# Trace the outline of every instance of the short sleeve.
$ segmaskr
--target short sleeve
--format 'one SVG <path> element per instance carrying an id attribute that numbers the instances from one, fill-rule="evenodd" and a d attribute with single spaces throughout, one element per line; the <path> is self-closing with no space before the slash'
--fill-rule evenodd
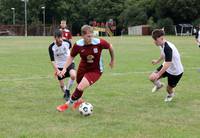
<path id="1" fill-rule="evenodd" d="M 164 49 L 165 57 L 165 61 L 167 62 L 171 62 L 172 60 L 172 50 L 166 42 L 165 45 Z"/>
<path id="2" fill-rule="evenodd" d="M 54 44 L 53 42 L 49 47 L 48 49 L 49 53 L 50 60 L 53 61 L 54 61 L 54 53 L 52 49 L 52 48 Z"/>
<path id="3" fill-rule="evenodd" d="M 70 41 L 68 40 L 63 40 L 63 41 L 68 43 L 69 47 L 69 49 L 71 49 L 72 45 Z"/>
<path id="4" fill-rule="evenodd" d="M 102 39 L 100 39 L 100 44 L 103 50 L 104 49 L 109 49 L 110 48 L 110 44 L 106 41 Z"/>
<path id="5" fill-rule="evenodd" d="M 77 45 L 75 43 L 74 46 L 73 46 L 70 54 L 73 58 L 74 57 L 79 53 L 79 49 Z"/>

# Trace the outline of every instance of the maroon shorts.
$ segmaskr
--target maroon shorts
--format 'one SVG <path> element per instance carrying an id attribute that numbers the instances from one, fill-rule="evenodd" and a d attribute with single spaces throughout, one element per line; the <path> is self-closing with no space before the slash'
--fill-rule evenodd
<path id="1" fill-rule="evenodd" d="M 90 85 L 94 84 L 101 76 L 103 74 L 99 71 L 98 71 L 84 72 L 86 73 L 83 72 L 79 72 L 78 70 L 77 75 L 77 80 L 76 78 L 78 85 L 80 83 L 83 77 L 84 77 L 89 81 Z"/>

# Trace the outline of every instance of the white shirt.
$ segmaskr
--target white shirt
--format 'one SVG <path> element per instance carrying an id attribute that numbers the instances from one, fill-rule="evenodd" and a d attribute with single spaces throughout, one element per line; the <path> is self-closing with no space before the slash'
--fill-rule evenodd
<path id="1" fill-rule="evenodd" d="M 70 53 L 71 43 L 68 41 L 64 40 L 63 42 L 62 40 L 62 45 L 60 46 L 58 46 L 54 43 L 52 43 L 49 47 L 49 54 L 51 61 L 55 61 L 57 66 L 59 67 L 57 68 L 63 68 L 64 65 L 66 61 L 67 57 Z"/>
<path id="2" fill-rule="evenodd" d="M 198 37 L 197 38 L 200 43 L 200 30 L 196 33 L 198 33 Z"/>
<path id="3" fill-rule="evenodd" d="M 160 46 L 161 53 L 163 56 L 165 60 L 165 62 L 170 62 L 170 61 L 172 62 L 168 69 L 165 71 L 172 75 L 181 75 L 179 74 L 183 73 L 184 70 L 181 62 L 180 55 L 176 47 L 175 46 L 175 45 L 168 41 L 166 41 L 162 47 Z"/>

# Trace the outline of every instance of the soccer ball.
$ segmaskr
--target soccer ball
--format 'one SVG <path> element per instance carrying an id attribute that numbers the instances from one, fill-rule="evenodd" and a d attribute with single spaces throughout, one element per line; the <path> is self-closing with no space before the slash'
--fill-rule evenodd
<path id="1" fill-rule="evenodd" d="M 81 115 L 86 116 L 87 116 L 91 115 L 93 111 L 93 107 L 92 104 L 85 102 L 83 102 L 79 107 L 79 111 Z"/>

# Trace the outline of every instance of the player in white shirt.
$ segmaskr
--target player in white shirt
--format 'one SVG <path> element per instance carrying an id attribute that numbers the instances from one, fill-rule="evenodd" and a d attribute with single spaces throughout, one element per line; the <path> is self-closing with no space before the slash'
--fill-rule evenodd
<path id="1" fill-rule="evenodd" d="M 195 39 L 196 37 L 196 42 L 200 49 L 200 24 L 197 30 L 196 28 Z"/>
<path id="2" fill-rule="evenodd" d="M 152 32 L 152 37 L 156 46 L 160 47 L 161 53 L 159 58 L 155 60 L 152 60 L 152 64 L 154 65 L 159 63 L 160 61 L 164 60 L 163 64 L 154 72 L 149 76 L 149 78 L 154 84 L 155 85 L 153 89 L 152 88 L 152 92 L 156 92 L 157 91 L 165 85 L 159 81 L 161 80 L 159 79 L 166 77 L 168 78 L 167 93 L 168 93 L 165 99 L 166 102 L 168 102 L 172 100 L 175 95 L 174 93 L 174 89 L 181 78 L 184 70 L 181 62 L 180 55 L 176 47 L 171 42 L 167 41 L 164 37 L 164 31 L 160 29 L 157 29 Z"/>
<path id="3" fill-rule="evenodd" d="M 56 30 L 54 36 L 55 41 L 49 46 L 49 53 L 50 59 L 52 63 L 52 65 L 54 69 L 54 73 L 57 78 L 58 78 L 61 89 L 64 93 L 64 97 L 66 101 L 67 100 L 70 98 L 70 88 L 73 84 L 74 81 L 76 77 L 75 65 L 74 62 L 68 67 L 66 72 L 64 76 L 62 78 L 61 73 L 66 60 L 69 54 L 70 54 L 71 42 L 67 40 L 63 40 L 62 37 L 62 33 L 60 30 Z M 64 81 L 64 80 L 66 77 L 70 77 L 70 80 L 69 78 L 68 83 L 66 87 Z"/>

